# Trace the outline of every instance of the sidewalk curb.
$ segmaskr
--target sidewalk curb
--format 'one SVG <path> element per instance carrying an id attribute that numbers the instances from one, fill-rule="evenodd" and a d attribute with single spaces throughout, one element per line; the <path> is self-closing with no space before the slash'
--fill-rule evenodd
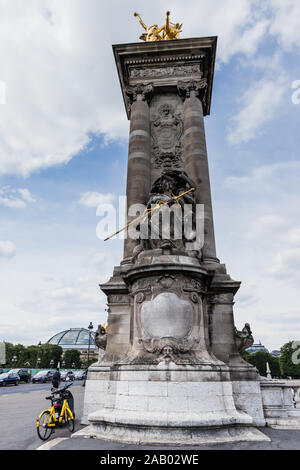
<path id="1" fill-rule="evenodd" d="M 70 439 L 68 438 L 55 438 L 57 439 L 53 439 L 53 440 L 46 443 L 37 448 L 36 450 L 50 450 L 57 445 L 64 441 Z"/>

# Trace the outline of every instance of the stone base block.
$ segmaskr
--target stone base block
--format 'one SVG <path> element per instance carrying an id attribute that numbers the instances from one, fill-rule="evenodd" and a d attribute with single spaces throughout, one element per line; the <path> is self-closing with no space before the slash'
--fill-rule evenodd
<path id="1" fill-rule="evenodd" d="M 263 411 L 262 403 L 262 399 L 260 385 L 260 381 L 233 381 L 232 384 L 234 402 L 237 409 L 242 411 L 250 415 L 253 419 L 253 424 L 256 426 L 263 427 L 266 423 Z"/>
<path id="2" fill-rule="evenodd" d="M 168 445 L 172 446 L 189 445 L 207 445 L 227 443 L 246 442 L 271 442 L 268 437 L 254 427 L 246 426 L 212 427 L 207 428 L 203 427 L 199 428 L 185 427 L 154 427 L 148 428 L 141 426 L 128 426 L 109 423 L 100 423 L 88 426 L 73 434 L 71 438 L 92 438 L 129 444 L 152 445 Z"/>

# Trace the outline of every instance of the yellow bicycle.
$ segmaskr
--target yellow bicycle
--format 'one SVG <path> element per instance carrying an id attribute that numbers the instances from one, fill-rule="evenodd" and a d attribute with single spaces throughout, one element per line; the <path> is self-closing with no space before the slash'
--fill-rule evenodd
<path id="1" fill-rule="evenodd" d="M 70 407 L 70 403 L 73 403 L 73 397 L 71 393 L 67 389 L 73 384 L 69 384 L 53 393 L 51 395 L 45 398 L 51 400 L 51 407 L 43 411 L 39 416 L 37 420 L 37 431 L 38 435 L 41 440 L 46 441 L 55 431 L 55 427 L 58 425 L 62 425 L 66 424 L 67 427 L 71 433 L 74 432 L 75 424 L 75 415 L 72 411 Z"/>

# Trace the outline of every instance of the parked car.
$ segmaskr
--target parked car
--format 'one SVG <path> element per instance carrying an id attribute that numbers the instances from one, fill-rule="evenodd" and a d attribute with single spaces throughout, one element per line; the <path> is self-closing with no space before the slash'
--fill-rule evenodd
<path id="1" fill-rule="evenodd" d="M 84 380 L 85 376 L 85 371 L 83 370 L 81 371 L 77 371 L 75 374 L 75 380 Z"/>
<path id="2" fill-rule="evenodd" d="M 32 377 L 32 383 L 42 383 L 51 382 L 53 377 L 54 371 L 46 370 L 44 371 L 40 371 Z"/>
<path id="3" fill-rule="evenodd" d="M 29 370 L 24 368 L 22 369 L 14 369 L 10 370 L 10 372 L 18 374 L 19 378 L 20 376 L 20 381 L 25 381 L 23 382 L 29 383 L 31 380 L 31 374 Z"/>
<path id="4" fill-rule="evenodd" d="M 4 373 L 0 374 L 0 385 L 2 386 L 6 386 L 10 384 L 18 385 L 20 381 L 18 374 L 11 372 L 6 372 L 8 373 Z"/>
<path id="5" fill-rule="evenodd" d="M 61 381 L 74 381 L 75 379 L 75 375 L 73 371 L 62 371 L 61 374 Z"/>

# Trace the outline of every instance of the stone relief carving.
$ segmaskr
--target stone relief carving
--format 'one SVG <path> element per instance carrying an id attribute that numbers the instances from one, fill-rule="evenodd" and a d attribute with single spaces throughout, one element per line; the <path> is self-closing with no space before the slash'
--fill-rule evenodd
<path id="1" fill-rule="evenodd" d="M 198 74 L 202 75 L 200 68 L 200 64 L 193 64 L 191 65 L 177 65 L 162 67 L 134 68 L 130 68 L 129 75 L 130 79 L 149 78 L 159 77 L 180 76 L 193 75 Z"/>
<path id="2" fill-rule="evenodd" d="M 188 279 L 185 279 L 184 288 L 184 290 L 193 291 L 199 291 L 204 292 L 206 289 L 206 287 L 204 283 L 199 280 L 192 278 Z"/>
<path id="3" fill-rule="evenodd" d="M 151 354 L 156 356 L 156 362 L 172 362 L 176 363 L 193 362 L 193 359 L 196 359 L 196 355 L 192 352 L 192 348 L 200 341 L 197 339 L 187 340 L 189 339 L 182 340 L 178 340 L 174 338 L 166 337 L 161 338 L 156 338 L 145 340 L 143 341 L 143 345 L 146 351 Z"/>
<path id="4" fill-rule="evenodd" d="M 160 106 L 157 113 L 153 117 L 151 124 L 152 150 L 153 162 L 155 168 L 171 169 L 172 167 L 178 168 L 182 167 L 182 163 L 183 145 L 182 141 L 183 131 L 183 122 L 180 112 L 176 111 L 172 105 L 165 103 Z"/>
<path id="5" fill-rule="evenodd" d="M 170 289 L 174 283 L 176 279 L 175 276 L 166 274 L 160 277 L 157 282 L 163 287 L 167 289 Z"/>
<path id="6" fill-rule="evenodd" d="M 235 340 L 237 347 L 238 351 L 241 352 L 250 347 L 254 343 L 254 339 L 252 335 L 252 332 L 249 323 L 246 323 L 242 331 L 238 331 L 235 327 Z"/>
<path id="7" fill-rule="evenodd" d="M 146 278 L 148 279 L 140 279 L 135 282 L 133 289 L 133 295 L 139 292 L 140 291 L 150 291 L 151 293 L 151 283 L 150 279 Z"/>

